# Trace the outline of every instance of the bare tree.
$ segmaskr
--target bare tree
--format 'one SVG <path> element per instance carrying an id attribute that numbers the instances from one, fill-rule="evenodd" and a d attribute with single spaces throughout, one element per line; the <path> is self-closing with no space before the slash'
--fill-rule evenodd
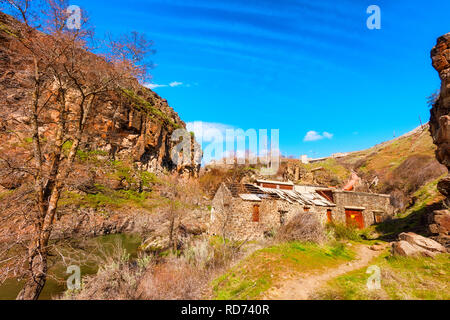
<path id="1" fill-rule="evenodd" d="M 142 62 L 151 42 L 136 33 L 111 43 L 109 52 L 102 58 L 89 52 L 93 49 L 88 44 L 93 35 L 88 26 L 88 19 L 83 17 L 82 28 L 74 30 L 65 29 L 68 3 L 64 0 L 46 0 L 39 25 L 31 25 L 29 16 L 31 1 L 19 1 L 7 0 L 13 9 L 17 11 L 23 23 L 20 28 L 19 41 L 31 59 L 30 75 L 32 86 L 27 112 L 29 116 L 29 132 L 31 132 L 33 148 L 28 161 L 20 169 L 32 178 L 34 198 L 30 197 L 26 204 L 36 209 L 23 212 L 23 217 L 31 226 L 31 235 L 28 239 L 26 262 L 20 261 L 17 266 L 25 268 L 22 275 L 26 280 L 25 285 L 17 299 L 37 299 L 45 285 L 48 269 L 49 244 L 60 198 L 86 131 L 86 127 L 94 109 L 100 107 L 105 98 L 112 95 L 125 86 L 135 85 L 137 76 L 144 78 L 147 70 Z M 8 159 L 3 159 L 3 169 L 19 169 Z M 42 131 L 51 130 L 52 139 L 42 139 Z M 63 146 L 69 142 L 70 147 L 67 153 L 63 152 Z M 24 245 L 23 238 L 15 242 Z M 15 275 L 21 271 L 14 270 Z"/>

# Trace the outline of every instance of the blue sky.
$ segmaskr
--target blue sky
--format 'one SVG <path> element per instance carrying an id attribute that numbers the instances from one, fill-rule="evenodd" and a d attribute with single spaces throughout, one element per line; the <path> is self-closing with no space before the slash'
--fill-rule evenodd
<path id="1" fill-rule="evenodd" d="M 413 1 L 407 0 L 384 1 L 346 0 L 281 0 L 277 1 L 257 0 L 195 0 L 99 1 L 76 0 L 72 2 L 87 9 L 98 34 L 109 32 L 116 34 L 135 30 L 146 34 L 155 44 L 156 54 L 151 58 L 157 67 L 152 70 L 154 90 L 167 100 L 185 122 L 201 121 L 216 124 L 219 128 L 266 129 L 280 129 L 280 148 L 283 155 L 319 157 L 334 153 L 364 149 L 409 131 L 419 126 L 419 116 L 425 123 L 430 118 L 426 98 L 440 87 L 440 81 L 430 62 L 429 52 L 439 36 L 450 31 L 449 19 L 450 1 L 444 0 Z M 367 7 L 376 3 L 381 9 L 381 30 L 370 30 L 366 27 Z"/>

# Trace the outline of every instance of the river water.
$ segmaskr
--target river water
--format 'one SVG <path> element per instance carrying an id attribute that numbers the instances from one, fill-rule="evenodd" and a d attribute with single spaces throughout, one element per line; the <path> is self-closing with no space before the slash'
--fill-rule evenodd
<path id="1" fill-rule="evenodd" d="M 119 245 L 133 258 L 137 256 L 138 250 L 142 242 L 141 236 L 134 234 L 117 234 L 111 235 L 103 236 L 83 241 L 79 243 L 75 242 L 75 245 L 71 245 L 69 250 L 66 246 L 58 247 L 58 251 L 62 253 L 66 257 L 66 253 L 70 256 L 74 257 L 79 256 L 83 256 L 82 262 L 75 264 L 80 266 L 82 277 L 88 275 L 96 274 L 99 266 L 98 264 L 102 256 L 112 253 Z M 56 263 L 49 268 L 49 275 L 46 284 L 40 296 L 40 300 L 49 300 L 67 290 L 66 279 L 71 275 L 66 273 L 67 267 L 61 259 L 56 259 Z M 23 283 L 13 279 L 9 279 L 0 286 L 0 300 L 14 300 L 23 287 Z"/>

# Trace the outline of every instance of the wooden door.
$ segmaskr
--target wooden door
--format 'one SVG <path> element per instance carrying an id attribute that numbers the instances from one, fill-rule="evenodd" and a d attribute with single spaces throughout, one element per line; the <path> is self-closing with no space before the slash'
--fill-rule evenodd
<path id="1" fill-rule="evenodd" d="M 258 205 L 254 205 L 253 208 L 253 222 L 259 222 L 260 220 L 260 206 Z"/>
<path id="2" fill-rule="evenodd" d="M 346 218 L 347 226 L 350 227 L 352 226 L 360 229 L 364 229 L 364 222 L 363 215 L 362 211 L 354 210 L 346 210 Z"/>
<path id="3" fill-rule="evenodd" d="M 332 223 L 333 221 L 332 214 L 332 210 L 328 209 L 327 211 L 327 215 L 328 223 Z"/>

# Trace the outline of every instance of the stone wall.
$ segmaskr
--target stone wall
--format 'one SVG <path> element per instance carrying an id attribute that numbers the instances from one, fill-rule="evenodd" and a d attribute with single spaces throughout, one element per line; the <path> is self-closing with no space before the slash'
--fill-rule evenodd
<path id="1" fill-rule="evenodd" d="M 261 201 L 244 201 L 239 198 L 233 198 L 231 192 L 227 189 L 225 185 L 222 185 L 217 192 L 212 202 L 212 206 L 209 233 L 212 235 L 224 236 L 229 239 L 240 240 L 255 240 L 264 238 L 264 236 L 277 231 L 281 226 L 291 220 L 297 214 L 305 211 L 305 206 L 298 203 L 290 203 L 286 201 L 265 199 Z M 310 207 L 311 214 L 317 214 L 319 219 L 322 223 L 326 223 L 327 219 L 327 209 L 334 209 L 325 207 Z M 259 205 L 259 222 L 253 222 L 253 205 Z"/>
<path id="2" fill-rule="evenodd" d="M 245 201 L 239 198 L 234 198 L 225 185 L 222 185 L 217 192 L 213 200 L 209 232 L 212 235 L 217 235 L 224 236 L 229 239 L 242 240 L 246 239 L 251 240 L 262 239 L 265 235 L 276 231 L 281 227 L 282 223 L 287 223 L 297 214 L 305 211 L 305 206 L 298 203 L 292 203 L 282 200 L 261 199 L 263 201 Z M 393 210 L 390 204 L 390 196 L 365 193 L 349 192 L 338 191 L 333 193 L 336 206 L 330 207 L 312 206 L 308 206 L 310 213 L 316 215 L 321 223 L 326 224 L 328 220 L 327 211 L 331 209 L 333 220 L 342 223 L 346 223 L 345 209 L 350 207 L 364 209 L 363 213 L 365 228 L 375 223 L 375 213 L 382 214 L 384 220 L 392 216 Z M 259 210 L 260 218 L 258 223 L 253 221 L 253 205 L 259 205 Z"/>
<path id="3" fill-rule="evenodd" d="M 344 223 L 346 222 L 345 209 L 362 209 L 363 213 L 365 228 L 376 223 L 375 218 L 375 214 L 380 215 L 383 221 L 393 216 L 393 208 L 390 203 L 390 195 L 385 195 L 356 192 L 336 191 L 333 194 L 334 200 L 336 207 L 333 211 L 333 218 L 337 221 Z"/>

